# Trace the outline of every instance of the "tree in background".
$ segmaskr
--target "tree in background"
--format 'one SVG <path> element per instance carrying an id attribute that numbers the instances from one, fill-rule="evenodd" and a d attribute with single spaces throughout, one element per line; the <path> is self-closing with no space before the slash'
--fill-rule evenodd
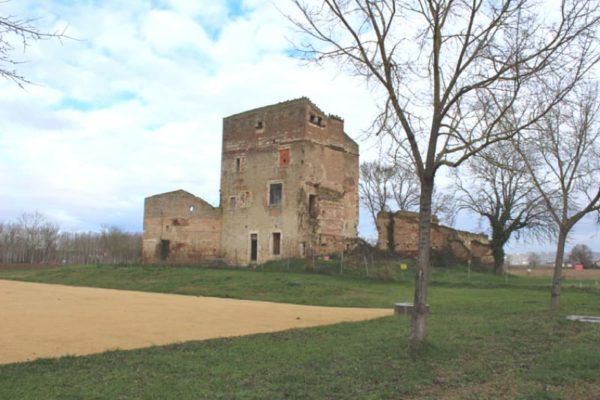
<path id="1" fill-rule="evenodd" d="M 141 234 L 125 232 L 117 227 L 104 227 L 101 233 L 92 232 L 82 233 L 70 233 L 62 232 L 57 224 L 49 221 L 46 216 L 36 211 L 32 213 L 23 213 L 16 222 L 0 222 L 0 263 L 8 264 L 19 263 L 86 264 L 93 263 L 118 264 L 139 262 L 141 255 L 142 239 Z"/>
<path id="2" fill-rule="evenodd" d="M 519 105 L 527 105 L 516 121 L 517 132 L 530 126 L 559 102 L 572 87 L 597 61 L 598 44 L 596 34 L 600 16 L 596 0 L 563 0 L 552 16 L 548 15 L 549 6 L 542 2 L 529 2 L 524 0 L 474 1 L 398 0 L 326 0 L 319 2 L 293 0 L 299 15 L 290 19 L 303 36 L 298 47 L 308 60 L 319 63 L 330 59 L 352 73 L 365 79 L 383 100 L 377 122 L 378 132 L 390 138 L 414 163 L 420 186 L 419 213 L 419 245 L 413 309 L 409 342 L 414 348 L 425 340 L 427 309 L 427 280 L 430 255 L 432 200 L 436 174 L 442 166 L 456 167 L 491 144 L 511 138 L 516 132 L 498 129 L 508 111 Z M 541 76 L 561 82 L 561 90 L 547 97 L 544 104 L 530 104 L 531 97 L 544 89 L 535 78 Z"/>
<path id="3" fill-rule="evenodd" d="M 557 310 L 560 305 L 560 290 L 565 246 L 569 234 L 574 225 L 589 213 L 600 213 L 600 104 L 598 97 L 598 85 L 582 85 L 582 86 L 565 98 L 560 107 L 554 108 L 535 124 L 535 133 L 515 143 L 515 148 L 522 158 L 536 190 L 542 198 L 545 207 L 555 227 L 557 244 L 551 292 L 551 308 Z"/>
<path id="4" fill-rule="evenodd" d="M 392 196 L 392 184 L 394 171 L 393 167 L 374 160 L 373 162 L 365 162 L 360 165 L 360 173 L 359 190 L 360 198 L 369 211 L 373 220 L 375 225 L 377 224 L 377 216 L 380 212 L 389 211 L 389 207 L 388 203 Z"/>
<path id="5" fill-rule="evenodd" d="M 53 39 L 61 40 L 67 38 L 65 31 L 45 32 L 39 29 L 33 25 L 34 20 L 24 19 L 8 15 L 10 16 L 0 16 L 0 76 L 16 83 L 22 88 L 24 84 L 31 83 L 28 79 L 19 73 L 15 68 L 19 64 L 24 62 L 14 58 L 13 53 L 18 46 L 25 52 L 30 43 L 34 41 Z M 3 1 L 0 1 L 0 6 L 2 6 Z"/>
<path id="6" fill-rule="evenodd" d="M 543 203 L 542 198 L 535 190 L 523 161 L 519 155 L 513 151 L 511 143 L 500 143 L 471 158 L 467 164 L 468 173 L 464 179 L 456 173 L 456 186 L 458 194 L 458 208 L 474 212 L 484 218 L 489 225 L 490 237 L 490 246 L 494 260 L 494 272 L 498 274 L 502 272 L 504 263 L 505 255 L 504 247 L 511 237 L 519 238 L 523 234 L 528 234 L 540 237 L 548 235 L 552 226 Z"/>
<path id="7" fill-rule="evenodd" d="M 529 266 L 533 268 L 538 267 L 540 264 L 541 266 L 541 258 L 539 254 L 535 252 L 530 252 L 527 257 L 527 261 Z"/>
<path id="8" fill-rule="evenodd" d="M 592 267 L 594 263 L 593 255 L 591 249 L 587 245 L 583 244 L 579 244 L 574 246 L 571 251 L 569 255 L 569 261 L 573 264 L 582 264 L 586 269 Z"/>
<path id="9" fill-rule="evenodd" d="M 23 241 L 25 256 L 29 263 L 36 263 L 42 261 L 46 261 L 48 257 L 48 251 L 55 247 L 58 236 L 59 229 L 57 225 L 47 220 L 45 216 L 36 210 L 34 213 L 23 213 L 18 220 L 18 225 L 20 232 L 20 236 Z"/>
<path id="10" fill-rule="evenodd" d="M 415 171 L 409 163 L 394 161 L 387 164 L 381 161 L 371 161 L 360 164 L 360 178 L 359 187 L 360 199 L 369 211 L 376 227 L 377 224 L 377 215 L 381 212 L 409 211 L 413 212 L 418 211 L 420 192 L 419 181 Z M 455 200 L 453 195 L 435 188 L 432 198 L 432 214 L 438 216 L 439 220 L 449 225 L 453 225 L 456 213 Z"/>

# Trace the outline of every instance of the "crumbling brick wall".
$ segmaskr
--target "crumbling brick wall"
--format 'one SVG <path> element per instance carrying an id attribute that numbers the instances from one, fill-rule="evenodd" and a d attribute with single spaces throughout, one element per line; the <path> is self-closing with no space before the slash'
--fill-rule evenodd
<path id="1" fill-rule="evenodd" d="M 182 190 L 156 195 L 145 199 L 144 213 L 143 258 L 144 263 L 158 263 L 163 262 L 185 264 L 191 264 L 214 259 L 220 257 L 220 245 L 222 224 L 221 217 L 221 210 L 212 206 L 196 196 Z"/>
<path id="2" fill-rule="evenodd" d="M 222 248 L 224 257 L 230 264 L 243 265 L 286 257 L 301 257 L 313 254 L 326 254 L 341 251 L 347 238 L 355 238 L 358 218 L 358 146 L 343 132 L 343 121 L 338 117 L 325 114 L 305 97 L 229 116 L 223 120 L 223 149 L 221 173 L 221 203 L 232 205 L 224 207 Z M 278 204 L 271 204 L 270 185 L 281 185 L 281 198 Z M 239 203 L 241 193 L 252 199 L 252 203 Z"/>
<path id="3" fill-rule="evenodd" d="M 439 224 L 438 219 L 433 215 L 431 227 L 431 248 L 435 250 L 448 251 L 456 258 L 465 262 L 470 261 L 485 265 L 492 265 L 493 261 L 487 235 L 456 230 Z M 392 212 L 382 212 L 378 214 L 377 219 L 378 240 L 377 245 L 380 250 L 390 250 L 408 257 L 416 257 L 418 250 L 418 213 L 405 211 Z"/>

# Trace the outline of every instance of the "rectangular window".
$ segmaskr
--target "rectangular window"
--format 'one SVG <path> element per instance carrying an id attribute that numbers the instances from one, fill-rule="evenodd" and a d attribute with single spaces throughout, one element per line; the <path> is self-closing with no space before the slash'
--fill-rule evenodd
<path id="1" fill-rule="evenodd" d="M 309 194 L 309 200 L 308 207 L 309 215 L 311 218 L 315 218 L 318 216 L 317 205 L 317 196 L 313 194 Z"/>
<path id="2" fill-rule="evenodd" d="M 273 232 L 275 233 L 272 233 L 272 255 L 280 255 L 281 253 L 281 233 L 277 232 Z"/>
<path id="3" fill-rule="evenodd" d="M 236 158 L 235 163 L 235 168 L 236 172 L 240 172 L 241 168 L 241 160 L 240 158 Z"/>
<path id="4" fill-rule="evenodd" d="M 288 149 L 280 149 L 279 152 L 279 163 L 280 167 L 286 167 L 289 165 L 290 157 L 290 150 Z"/>
<path id="5" fill-rule="evenodd" d="M 281 206 L 282 202 L 282 183 L 272 183 L 269 187 L 269 205 L 272 206 Z"/>
<path id="6" fill-rule="evenodd" d="M 231 196 L 229 199 L 229 209 L 232 210 L 236 209 L 237 201 L 237 200 L 236 196 Z"/>

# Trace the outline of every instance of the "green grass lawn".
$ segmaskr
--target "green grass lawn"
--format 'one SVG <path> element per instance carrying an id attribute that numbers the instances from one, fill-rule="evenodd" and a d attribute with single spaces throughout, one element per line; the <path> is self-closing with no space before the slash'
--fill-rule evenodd
<path id="1" fill-rule="evenodd" d="M 565 286 L 560 313 L 549 313 L 549 292 L 547 279 L 527 277 L 500 277 L 461 270 L 434 269 L 430 277 L 429 300 L 431 307 L 426 345 L 417 353 L 407 350 L 408 317 L 390 317 L 376 320 L 228 339 L 212 340 L 130 351 L 118 351 L 83 357 L 69 357 L 0 366 L 0 399 L 374 399 L 600 399 L 600 325 L 565 321 L 566 314 L 600 315 L 600 289 L 590 281 L 582 289 Z M 396 301 L 410 301 L 412 297 L 412 273 L 408 272 L 396 282 L 282 271 L 225 270 L 190 268 L 145 267 L 77 266 L 37 270 L 0 270 L 0 278 L 101 287 L 264 300 L 319 305 L 389 307 Z"/>

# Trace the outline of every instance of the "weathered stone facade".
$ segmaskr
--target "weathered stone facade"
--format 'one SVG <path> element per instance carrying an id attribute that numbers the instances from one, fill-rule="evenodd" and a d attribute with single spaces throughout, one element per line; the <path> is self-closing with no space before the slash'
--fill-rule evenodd
<path id="1" fill-rule="evenodd" d="M 343 121 L 339 117 L 326 115 L 306 97 L 229 116 L 223 120 L 223 134 L 220 208 L 215 208 L 186 192 L 179 191 L 146 198 L 144 221 L 144 261 L 149 262 L 165 261 L 174 262 L 197 262 L 213 258 L 220 258 L 233 265 L 246 265 L 286 257 L 302 257 L 313 254 L 329 254 L 343 250 L 347 240 L 356 237 L 358 218 L 358 145 L 343 132 Z M 172 222 L 183 217 L 193 228 L 175 227 Z M 193 198 L 196 213 L 189 213 Z M 201 230 L 194 222 L 204 226 Z"/>
<path id="2" fill-rule="evenodd" d="M 447 251 L 459 260 L 472 262 L 484 265 L 493 265 L 493 259 L 487 235 L 456 230 L 439 224 L 438 220 L 434 215 L 431 226 L 431 249 Z M 378 214 L 377 221 L 378 241 L 377 245 L 380 250 L 392 250 L 396 253 L 409 257 L 416 257 L 418 249 L 418 213 L 405 211 L 396 212 L 382 212 Z"/>
<path id="3" fill-rule="evenodd" d="M 167 260 L 174 263 L 194 263 L 219 257 L 221 252 L 221 235 L 222 229 L 221 210 L 212 206 L 203 200 L 183 190 L 176 191 L 152 196 L 145 199 L 144 212 L 143 261 L 147 263 L 154 263 Z"/>

